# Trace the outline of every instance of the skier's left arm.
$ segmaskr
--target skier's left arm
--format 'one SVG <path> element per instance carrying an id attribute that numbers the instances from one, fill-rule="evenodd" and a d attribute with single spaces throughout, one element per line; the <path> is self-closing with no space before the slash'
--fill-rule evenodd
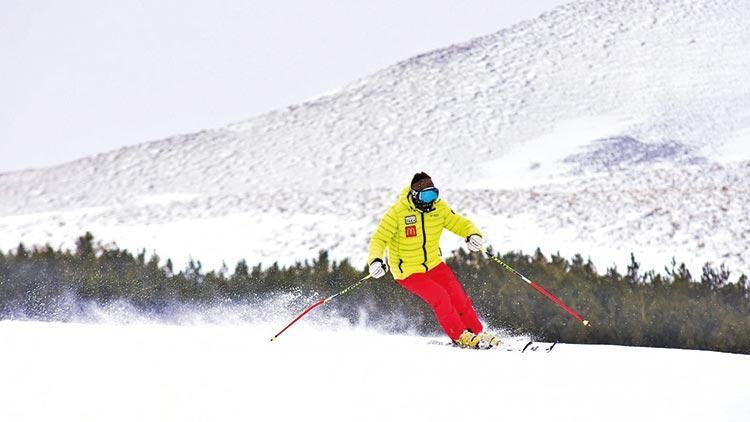
<path id="1" fill-rule="evenodd" d="M 483 235 L 479 229 L 467 218 L 453 211 L 445 201 L 441 200 L 437 203 L 440 210 L 445 216 L 444 221 L 444 227 L 450 231 L 467 240 L 473 235 L 483 237 Z"/>

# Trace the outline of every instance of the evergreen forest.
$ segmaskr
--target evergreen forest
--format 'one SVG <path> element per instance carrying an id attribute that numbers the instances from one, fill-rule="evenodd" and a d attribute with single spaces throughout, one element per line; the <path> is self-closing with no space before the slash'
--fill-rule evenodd
<path id="1" fill-rule="evenodd" d="M 480 254 L 459 250 L 446 260 L 463 284 L 483 320 L 492 327 L 516 334 L 527 334 L 540 341 L 698 349 L 750 354 L 750 283 L 745 275 L 730 283 L 728 269 L 705 264 L 700 274 L 692 274 L 684 264 L 669 263 L 662 272 L 642 271 L 634 256 L 622 273 L 613 267 L 599 272 L 591 262 L 578 255 L 569 260 L 558 255 L 546 256 L 538 250 L 533 255 L 511 252 L 496 255 L 519 272 L 536 281 L 591 321 L 593 327 L 587 328 L 495 262 Z M 286 266 L 237 263 L 232 271 L 204 271 L 199 262 L 191 261 L 185 268 L 175 269 L 171 261 L 96 243 L 90 232 L 77 239 L 75 250 L 54 249 L 48 246 L 30 248 L 21 244 L 14 250 L 0 254 L 0 319 L 28 319 L 50 321 L 73 321 L 81 304 L 105 305 L 124 301 L 147 317 L 157 319 L 166 317 L 176 305 L 189 306 L 197 312 L 210 307 L 232 306 L 253 308 L 260 313 L 279 314 L 278 302 L 270 299 L 281 296 L 292 298 L 282 311 L 285 316 L 292 316 L 317 299 L 336 293 L 366 275 L 365 268 L 353 265 L 348 261 L 332 261 L 324 250 L 315 259 Z M 337 317 L 393 331 L 437 334 L 441 332 L 428 306 L 399 286 L 389 276 L 369 281 L 315 311 L 318 318 Z"/>

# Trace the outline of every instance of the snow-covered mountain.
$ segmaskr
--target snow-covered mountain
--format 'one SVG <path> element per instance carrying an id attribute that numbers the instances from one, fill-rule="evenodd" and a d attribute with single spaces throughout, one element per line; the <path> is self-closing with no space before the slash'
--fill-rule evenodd
<path id="1" fill-rule="evenodd" d="M 314 256 L 319 249 L 330 249 L 334 257 L 349 257 L 363 264 L 367 241 L 378 219 L 416 170 L 430 172 L 448 203 L 480 224 L 496 249 L 589 254 L 599 267 L 625 262 L 631 251 L 647 266 L 659 268 L 674 257 L 696 269 L 709 260 L 750 274 L 750 68 L 750 4 L 745 0 L 599 0 L 570 3 L 534 19 L 493 34 L 405 60 L 321 98 L 224 127 L 130 147 L 51 168 L 0 175 L 0 248 L 13 248 L 19 241 L 70 245 L 76 236 L 89 229 L 99 238 L 133 248 L 145 247 L 180 260 L 190 255 L 214 266 L 244 257 L 251 260 L 288 262 Z M 460 239 L 445 239 L 446 250 L 460 246 Z"/>

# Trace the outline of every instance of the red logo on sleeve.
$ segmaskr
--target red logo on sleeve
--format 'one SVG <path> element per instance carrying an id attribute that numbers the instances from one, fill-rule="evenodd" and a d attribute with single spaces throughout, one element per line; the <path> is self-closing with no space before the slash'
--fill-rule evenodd
<path id="1" fill-rule="evenodd" d="M 416 237 L 417 235 L 417 229 L 415 225 L 405 226 L 405 231 L 406 237 Z"/>

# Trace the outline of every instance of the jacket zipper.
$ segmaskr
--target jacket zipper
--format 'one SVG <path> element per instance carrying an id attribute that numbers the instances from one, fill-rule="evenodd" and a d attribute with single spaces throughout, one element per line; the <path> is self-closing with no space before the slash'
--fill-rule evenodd
<path id="1" fill-rule="evenodd" d="M 426 240 L 426 236 L 424 220 L 424 213 L 421 213 L 421 222 L 423 238 L 422 247 L 424 256 L 424 260 L 422 264 L 426 270 L 424 271 L 428 271 L 428 267 L 426 263 L 427 261 Z"/>
<path id="2" fill-rule="evenodd" d="M 400 272 L 403 273 L 402 265 L 403 263 L 403 259 L 399 259 L 398 267 Z"/>

